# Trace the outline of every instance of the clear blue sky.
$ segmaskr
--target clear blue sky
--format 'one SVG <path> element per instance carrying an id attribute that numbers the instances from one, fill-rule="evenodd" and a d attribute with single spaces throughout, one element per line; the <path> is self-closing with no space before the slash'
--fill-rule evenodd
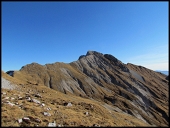
<path id="1" fill-rule="evenodd" d="M 2 2 L 2 8 L 1 18 L 2 22 L 1 26 L 2 38 L 1 43 L 2 55 L 2 71 L 14 70 L 18 70 L 23 66 L 35 62 L 41 64 L 60 62 L 69 63 L 78 60 L 80 55 L 85 55 L 89 49 L 106 54 L 111 54 L 126 64 L 127 62 L 140 65 L 153 70 L 168 70 L 168 51 L 169 53 L 168 44 L 168 2 Z"/>

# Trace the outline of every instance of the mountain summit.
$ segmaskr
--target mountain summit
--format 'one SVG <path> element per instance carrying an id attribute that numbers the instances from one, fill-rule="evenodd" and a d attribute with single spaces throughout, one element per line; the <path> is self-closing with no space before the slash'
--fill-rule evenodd
<path id="1" fill-rule="evenodd" d="M 161 126 L 168 126 L 169 118 L 168 110 L 169 104 L 168 87 L 169 79 L 166 79 L 167 76 L 144 67 L 135 65 L 130 63 L 126 64 L 123 63 L 115 57 L 109 54 L 104 54 L 94 51 L 88 51 L 85 55 L 81 55 L 77 61 L 72 62 L 68 64 L 57 62 L 52 64 L 48 64 L 42 65 L 35 63 L 28 64 L 24 66 L 18 71 L 13 72 L 13 77 L 38 86 L 43 85 L 52 89 L 59 91 L 68 95 L 72 95 L 79 96 L 83 98 L 89 98 L 99 102 L 102 102 L 112 106 L 112 107 L 117 109 L 117 112 L 125 113 L 134 117 L 150 125 Z"/>

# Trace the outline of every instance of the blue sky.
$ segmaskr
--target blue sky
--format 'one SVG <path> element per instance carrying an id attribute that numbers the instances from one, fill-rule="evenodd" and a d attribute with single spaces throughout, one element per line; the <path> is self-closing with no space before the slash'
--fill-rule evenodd
<path id="1" fill-rule="evenodd" d="M 168 70 L 168 51 L 169 53 L 168 44 L 168 2 L 2 2 L 1 25 L 2 38 L 1 42 L 2 54 L 2 71 L 14 70 L 18 70 L 23 66 L 30 63 L 35 62 L 43 65 L 47 63 L 61 62 L 68 63 L 78 60 L 80 55 L 85 55 L 89 49 L 90 50 L 113 55 L 124 63 L 130 63 L 143 66 L 153 70 Z"/>

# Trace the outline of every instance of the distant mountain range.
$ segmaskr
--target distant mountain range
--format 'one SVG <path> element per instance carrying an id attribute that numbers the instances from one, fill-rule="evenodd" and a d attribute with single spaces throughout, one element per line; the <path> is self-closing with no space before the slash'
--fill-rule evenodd
<path id="1" fill-rule="evenodd" d="M 156 70 L 156 72 L 158 72 L 162 73 L 166 75 L 169 75 L 169 71 L 162 71 Z"/>
<path id="2" fill-rule="evenodd" d="M 138 65 L 130 64 L 132 63 L 125 64 L 113 56 L 109 54 L 104 54 L 94 51 L 88 51 L 85 55 L 81 55 L 78 60 L 67 64 L 65 63 L 58 62 L 50 64 L 41 65 L 37 63 L 33 63 L 25 65 L 18 71 L 10 72 L 6 72 L 13 77 L 21 81 L 25 81 L 25 85 L 21 84 L 25 87 L 27 87 L 29 83 L 38 87 L 45 86 L 52 89 L 63 93 L 67 95 L 72 95 L 80 97 L 87 99 L 90 99 L 95 102 L 99 102 L 103 104 L 111 105 L 110 111 L 114 110 L 115 112 L 131 116 L 150 126 L 169 126 L 169 93 L 168 88 L 169 78 L 165 75 Z M 130 123 L 134 120 L 132 118 L 128 118 L 122 122 L 126 122 Z M 115 125 L 123 120 L 115 120 Z M 90 111 L 96 114 L 99 112 L 95 111 Z M 113 117 L 116 115 L 112 115 Z M 89 110 L 89 108 L 86 109 Z"/>

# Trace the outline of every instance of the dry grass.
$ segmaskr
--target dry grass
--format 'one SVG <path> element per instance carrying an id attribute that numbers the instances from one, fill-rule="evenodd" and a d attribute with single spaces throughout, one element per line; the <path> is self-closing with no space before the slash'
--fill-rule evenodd
<path id="1" fill-rule="evenodd" d="M 140 120 L 128 115 L 109 110 L 103 107 L 101 104 L 105 104 L 104 103 L 88 99 L 87 99 L 72 95 L 64 94 L 60 92 L 51 89 L 45 86 L 39 86 L 28 84 L 28 85 L 22 88 L 22 91 L 2 89 L 2 92 L 6 92 L 6 95 L 2 95 L 2 104 L 1 111 L 2 109 L 1 116 L 2 114 L 1 121 L 1 126 L 37 126 L 35 125 L 42 126 L 47 126 L 49 122 L 51 122 L 56 121 L 57 125 L 70 126 L 92 126 L 95 124 L 102 126 L 148 126 L 148 124 L 146 124 Z M 32 121 L 28 123 L 23 122 L 19 124 L 17 120 L 24 117 L 28 117 L 37 118 L 42 121 L 39 123 Z M 35 98 L 46 105 L 44 107 L 40 107 L 40 105 L 32 102 L 28 102 L 24 97 L 25 97 L 26 93 L 29 93 L 31 98 Z M 9 101 L 12 103 L 18 103 L 18 104 L 23 106 L 24 107 L 20 108 L 16 105 L 15 106 L 11 106 L 6 103 L 3 102 L 5 97 L 9 97 Z M 48 117 L 43 115 L 44 110 L 48 112 L 52 115 Z M 39 93 L 42 97 L 43 98 L 38 98 L 33 96 L 34 93 Z M 68 107 L 63 104 L 68 102 L 72 102 L 72 106 Z M 24 98 L 21 100 L 17 99 L 18 95 L 22 97 Z M 51 110 L 46 110 L 47 106 L 51 108 Z M 88 112 L 88 115 L 85 114 L 85 112 Z M 13 101 L 11 97 L 15 98 Z M 30 90 L 32 91 L 27 91 Z M 134 121 L 129 121 L 132 120 Z"/>

